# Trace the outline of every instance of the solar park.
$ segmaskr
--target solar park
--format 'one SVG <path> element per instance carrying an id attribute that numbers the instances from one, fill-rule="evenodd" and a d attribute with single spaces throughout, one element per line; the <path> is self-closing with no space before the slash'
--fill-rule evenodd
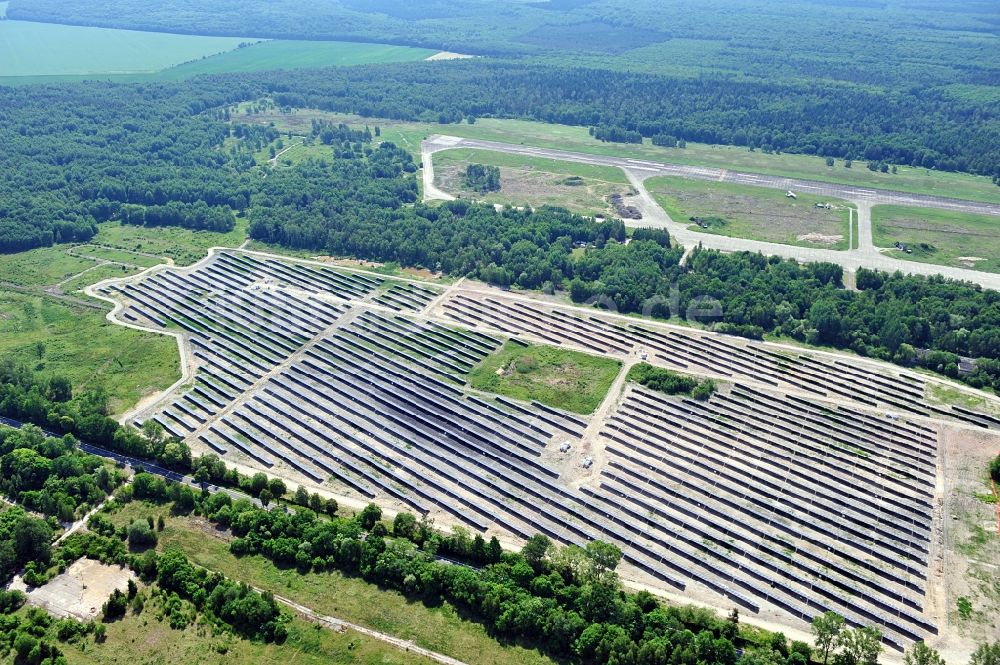
<path id="1" fill-rule="evenodd" d="M 119 304 L 114 315 L 120 323 L 181 335 L 195 370 L 193 381 L 131 416 L 138 425 L 151 418 L 198 453 L 213 451 L 225 460 L 346 497 L 433 517 L 439 526 L 460 525 L 516 544 L 539 532 L 564 545 L 603 539 L 622 547 L 624 579 L 711 606 L 801 627 L 821 612 L 835 610 L 854 625 L 877 625 L 895 650 L 937 634 L 941 627 L 931 607 L 931 563 L 937 546 L 935 495 L 941 463 L 939 426 L 1000 429 L 1000 419 L 966 408 L 927 403 L 927 378 L 896 367 L 651 322 L 462 283 L 451 287 L 252 252 L 219 250 L 189 269 L 158 268 L 138 277 L 100 283 L 96 293 Z M 719 381 L 721 389 L 706 401 L 667 396 L 633 384 L 612 391 L 594 417 L 563 412 L 547 405 L 474 391 L 463 376 L 510 339 L 619 358 L 628 366 L 642 356 L 655 365 Z"/>

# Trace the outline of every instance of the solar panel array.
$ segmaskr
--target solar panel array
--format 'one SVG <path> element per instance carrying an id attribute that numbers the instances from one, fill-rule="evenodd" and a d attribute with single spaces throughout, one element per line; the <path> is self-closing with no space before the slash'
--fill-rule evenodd
<path id="1" fill-rule="evenodd" d="M 928 413 L 919 376 L 887 377 L 849 363 L 775 351 L 763 345 L 648 326 L 511 299 L 454 295 L 442 303 L 448 317 L 469 327 L 462 329 L 413 315 L 432 306 L 438 289 L 238 252 L 222 252 L 192 270 L 167 270 L 111 288 L 127 305 L 120 315 L 127 321 L 185 331 L 198 366 L 194 387 L 150 415 L 172 435 L 205 445 L 230 460 L 294 474 L 358 497 L 393 500 L 420 513 L 441 512 L 477 531 L 497 530 L 525 538 L 542 532 L 560 544 L 583 544 L 598 538 L 618 544 L 631 568 L 679 591 L 693 585 L 753 613 L 767 608 L 805 621 L 834 609 L 856 624 L 879 624 L 895 647 L 937 632 L 925 613 L 933 493 L 937 460 L 936 433 L 920 424 L 870 415 L 864 407 L 892 405 L 906 412 Z M 553 453 L 561 442 L 582 438 L 589 420 L 545 406 L 466 390 L 463 375 L 504 342 L 495 331 L 617 356 L 646 350 L 657 364 L 730 378 L 735 387 L 704 402 L 672 398 L 633 386 L 601 426 L 595 478 L 579 488 L 562 478 L 567 458 Z M 850 396 L 859 408 L 823 406 L 805 395 Z"/>
<path id="2" fill-rule="evenodd" d="M 1000 419 L 964 408 L 928 404 L 925 398 L 925 379 L 905 371 L 890 377 L 855 363 L 813 354 L 779 350 L 768 344 L 702 332 L 650 327 L 599 315 L 588 315 L 524 301 L 487 297 L 476 299 L 460 294 L 448 298 L 443 304 L 443 312 L 452 320 L 466 326 L 531 337 L 550 344 L 573 346 L 584 350 L 609 354 L 628 354 L 637 348 L 645 351 L 652 364 L 696 374 L 708 374 L 728 380 L 746 382 L 833 399 L 849 399 L 867 407 L 897 410 L 904 413 L 951 419 L 987 428 L 1000 428 Z"/>
<path id="3" fill-rule="evenodd" d="M 848 409 L 830 409 L 800 398 L 784 397 L 737 386 L 729 395 L 716 393 L 707 403 L 671 397 L 634 387 L 605 427 L 608 463 L 601 473 L 599 487 L 583 491 L 610 508 L 617 508 L 642 529 L 661 535 L 665 554 L 690 567 L 694 577 L 711 588 L 728 589 L 759 603 L 769 603 L 805 620 L 832 609 L 858 624 L 879 624 L 897 646 L 937 631 L 924 614 L 937 450 L 935 431 L 913 423 L 883 420 Z"/>

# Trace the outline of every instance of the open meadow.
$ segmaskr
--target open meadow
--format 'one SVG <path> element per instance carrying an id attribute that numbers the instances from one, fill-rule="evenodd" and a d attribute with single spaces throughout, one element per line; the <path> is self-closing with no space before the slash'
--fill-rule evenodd
<path id="1" fill-rule="evenodd" d="M 592 216 L 614 216 L 615 212 L 607 199 L 613 194 L 627 195 L 632 191 L 620 169 L 472 149 L 455 149 L 434 154 L 436 185 L 444 191 L 493 204 L 535 207 L 545 205 L 562 207 L 571 211 Z M 464 181 L 465 169 L 473 163 L 500 167 L 501 191 L 481 193 L 469 189 Z"/>
<path id="2" fill-rule="evenodd" d="M 890 253 L 911 260 L 1000 273 L 1000 216 L 971 214 L 962 212 L 888 205 L 880 205 L 872 208 L 873 242 L 878 247 L 890 248 Z M 906 245 L 913 253 L 906 253 L 894 248 L 897 242 Z"/>
<path id="3" fill-rule="evenodd" d="M 590 414 L 600 405 L 621 368 L 621 363 L 612 359 L 546 346 L 520 344 L 510 341 L 499 351 L 488 357 L 469 374 L 469 383 L 474 388 L 523 400 L 535 399 L 548 406 L 582 414 Z"/>
<path id="4" fill-rule="evenodd" d="M 692 224 L 700 231 L 735 237 L 805 246 L 819 246 L 835 249 L 848 249 L 850 211 L 846 201 L 799 193 L 793 200 L 780 190 L 721 182 L 710 182 L 673 177 L 656 177 L 646 181 L 646 187 L 675 222 Z M 816 206 L 830 204 L 830 208 Z"/>
<path id="5" fill-rule="evenodd" d="M 508 119 L 480 118 L 473 124 L 455 123 L 448 124 L 408 122 L 307 109 L 298 109 L 287 112 L 275 109 L 264 113 L 239 115 L 236 120 L 257 123 L 273 123 L 281 131 L 308 132 L 312 118 L 359 125 L 379 125 L 382 130 L 381 140 L 397 143 L 415 155 L 419 155 L 421 141 L 431 135 L 439 134 L 564 150 L 590 154 L 616 156 L 687 165 L 731 169 L 744 172 L 787 177 L 921 194 L 955 197 L 976 201 L 1000 203 L 1000 189 L 987 177 L 901 166 L 895 174 L 869 170 L 863 161 L 856 161 L 847 169 L 843 160 L 835 160 L 834 166 L 827 166 L 824 158 L 811 155 L 766 153 L 736 146 L 714 145 L 688 142 L 684 148 L 655 147 L 647 138 L 642 144 L 622 144 L 599 141 L 590 135 L 587 127 Z"/>
<path id="6" fill-rule="evenodd" d="M 0 257 L 0 355 L 22 361 L 44 373 L 66 376 L 79 388 L 102 387 L 108 392 L 111 411 L 118 414 L 137 404 L 146 395 L 168 387 L 180 377 L 176 343 L 172 338 L 113 325 L 104 318 L 109 306 L 86 296 L 82 291 L 87 286 L 112 277 L 121 278 L 169 260 L 184 266 L 204 257 L 210 246 L 237 246 L 245 240 L 246 222 L 242 219 L 231 233 L 217 233 L 170 227 L 151 228 L 130 226 L 112 222 L 101 225 L 98 235 L 90 243 L 79 245 L 58 245 Z"/>

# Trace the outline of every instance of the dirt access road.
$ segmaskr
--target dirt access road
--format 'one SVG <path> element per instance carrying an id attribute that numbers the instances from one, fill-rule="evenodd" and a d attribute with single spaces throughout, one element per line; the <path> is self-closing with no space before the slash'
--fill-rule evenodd
<path id="1" fill-rule="evenodd" d="M 688 247 L 698 245 L 723 251 L 750 251 L 808 262 L 829 262 L 841 265 L 845 270 L 856 271 L 862 267 L 884 271 L 920 275 L 942 275 L 948 278 L 972 282 L 991 289 L 1000 290 L 1000 274 L 907 261 L 884 255 L 873 244 L 870 210 L 873 205 L 888 204 L 941 209 L 1000 216 L 1000 205 L 940 197 L 864 188 L 813 181 L 743 173 L 723 169 L 660 163 L 643 160 L 597 155 L 448 136 L 432 136 L 421 144 L 425 200 L 454 198 L 432 186 L 434 179 L 432 155 L 436 152 L 456 148 L 472 148 L 542 158 L 621 168 L 638 194 L 633 202 L 641 211 L 643 219 L 638 221 L 626 220 L 629 225 L 666 228 L 679 243 Z M 737 183 L 782 190 L 804 191 L 813 194 L 848 200 L 858 207 L 858 248 L 843 251 L 781 244 L 697 232 L 689 229 L 687 224 L 673 221 L 644 186 L 645 179 L 658 176 L 677 176 L 694 179 Z"/>

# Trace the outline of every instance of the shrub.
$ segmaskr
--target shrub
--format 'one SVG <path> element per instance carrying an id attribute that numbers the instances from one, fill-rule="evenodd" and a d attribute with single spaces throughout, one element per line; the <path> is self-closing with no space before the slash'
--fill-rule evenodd
<path id="1" fill-rule="evenodd" d="M 135 521 L 130 524 L 127 531 L 127 536 L 129 547 L 134 550 L 143 549 L 157 545 L 158 539 L 156 532 L 145 522 Z"/>

